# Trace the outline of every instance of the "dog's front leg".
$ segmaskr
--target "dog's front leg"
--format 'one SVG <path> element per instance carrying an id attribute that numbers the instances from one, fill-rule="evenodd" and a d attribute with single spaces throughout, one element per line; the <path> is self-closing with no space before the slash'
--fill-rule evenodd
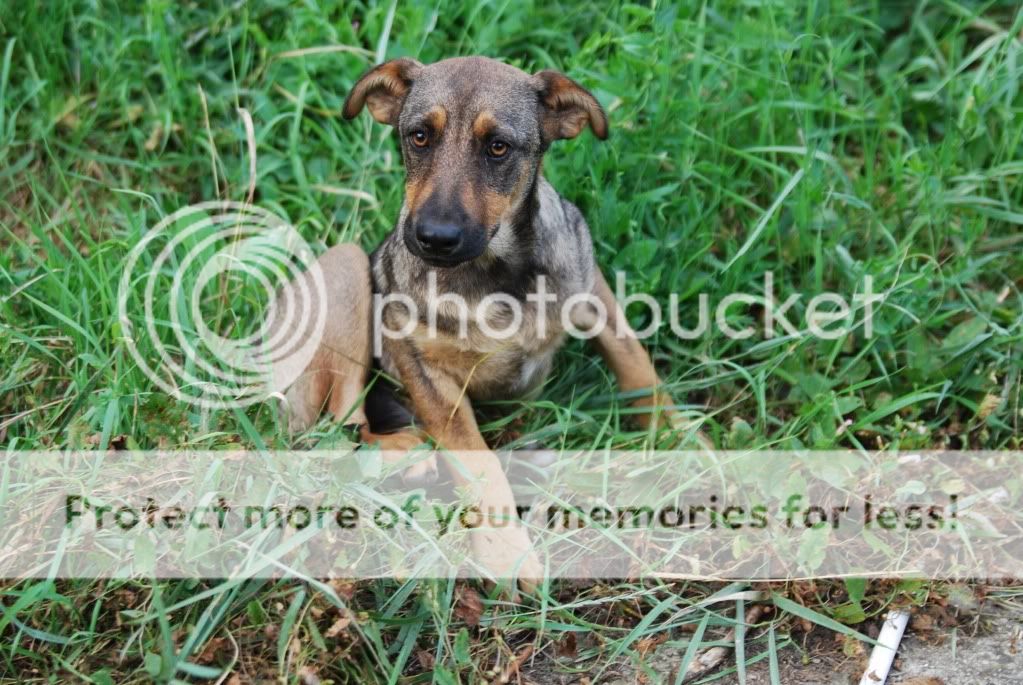
<path id="1" fill-rule="evenodd" d="M 593 295 L 600 301 L 606 314 L 606 320 L 593 340 L 601 355 L 614 374 L 621 389 L 627 392 L 645 390 L 650 393 L 632 401 L 632 406 L 644 410 L 636 414 L 637 421 L 646 429 L 655 429 L 662 417 L 674 430 L 692 432 L 694 437 L 705 446 L 710 446 L 706 437 L 696 431 L 692 422 L 687 420 L 673 409 L 674 402 L 670 394 L 662 390 L 662 385 L 648 353 L 627 322 L 619 304 L 602 273 L 597 269 Z M 573 316 L 578 327 L 585 328 L 601 324 L 597 320 L 598 314 L 593 306 L 584 304 L 579 306 Z"/>
<path id="2" fill-rule="evenodd" d="M 480 433 L 469 399 L 465 396 L 463 386 L 451 375 L 422 363 L 411 340 L 399 339 L 385 343 L 412 403 L 415 414 L 423 429 L 444 451 L 443 457 L 455 483 L 467 491 L 471 503 L 480 509 L 472 524 L 471 537 L 474 555 L 497 581 L 517 579 L 519 586 L 526 590 L 532 589 L 543 574 L 543 568 L 533 550 L 527 531 L 519 518 L 513 493 L 503 468 L 496 454 L 489 449 Z"/>

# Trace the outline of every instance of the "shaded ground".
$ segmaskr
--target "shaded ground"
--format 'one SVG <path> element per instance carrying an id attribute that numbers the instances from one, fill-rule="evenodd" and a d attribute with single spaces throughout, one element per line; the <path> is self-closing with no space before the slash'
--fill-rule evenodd
<path id="1" fill-rule="evenodd" d="M 978 635 L 963 635 L 963 631 L 939 644 L 934 644 L 912 636 L 906 640 L 896 663 L 898 678 L 894 679 L 895 685 L 925 685 L 922 676 L 936 676 L 946 683 L 963 683 L 992 684 L 1023 683 L 1023 615 L 1004 611 L 981 616 Z"/>
<path id="2" fill-rule="evenodd" d="M 1023 613 L 996 607 L 985 607 L 983 611 L 966 619 L 955 628 L 931 628 L 926 621 L 916 621 L 918 630 L 908 629 L 888 682 L 893 685 L 1007 685 L 1023 683 Z M 791 646 L 779 652 L 779 674 L 783 685 L 854 685 L 858 683 L 869 654 L 868 649 L 846 655 L 841 643 L 830 639 L 818 628 L 801 648 Z M 569 673 L 549 660 L 537 660 L 531 668 L 522 670 L 523 681 L 542 684 L 602 682 L 624 685 L 645 681 L 634 663 L 624 663 L 609 669 L 605 677 L 597 681 L 587 680 L 590 676 Z M 675 683 L 675 674 L 684 653 L 684 649 L 664 647 L 648 656 L 647 665 L 658 677 L 646 679 L 648 683 Z M 734 671 L 734 661 L 730 656 L 720 668 L 700 681 L 731 685 L 740 682 Z M 768 661 L 764 659 L 747 667 L 746 685 L 767 685 L 771 683 Z"/>
<path id="3" fill-rule="evenodd" d="M 932 632 L 924 637 L 910 629 L 904 638 L 888 683 L 892 685 L 995 685 L 1023 683 L 1023 655 L 1020 651 L 1020 633 L 1023 626 L 1023 616 L 1003 610 L 988 610 L 966 625 L 956 629 Z M 809 664 L 802 664 L 799 652 L 789 649 L 781 653 L 780 671 L 784 685 L 844 685 L 858 683 L 866 658 L 847 658 L 837 650 L 817 652 L 809 656 Z M 768 685 L 770 681 L 767 665 L 763 661 L 748 672 L 747 685 Z M 729 684 L 739 682 L 734 676 L 714 682 Z"/>

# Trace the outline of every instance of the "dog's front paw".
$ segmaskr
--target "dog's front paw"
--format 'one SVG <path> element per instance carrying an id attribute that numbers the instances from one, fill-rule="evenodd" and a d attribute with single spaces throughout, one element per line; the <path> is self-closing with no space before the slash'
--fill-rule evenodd
<path id="1" fill-rule="evenodd" d="M 406 467 L 402 473 L 402 479 L 406 486 L 419 487 L 431 484 L 438 480 L 438 467 L 436 455 L 433 451 L 416 454 L 409 454 L 417 447 L 426 442 L 421 434 L 413 430 L 404 430 L 387 434 L 372 434 L 365 425 L 361 431 L 361 439 L 366 444 L 378 444 L 386 464 L 397 464 L 410 458 L 416 459 L 413 463 Z"/>
<path id="2" fill-rule="evenodd" d="M 437 461 L 435 455 L 431 455 L 421 459 L 407 467 L 402 473 L 402 480 L 404 484 L 410 487 L 423 487 L 438 482 L 439 476 Z"/>
<path id="3" fill-rule="evenodd" d="M 700 427 L 702 422 L 673 410 L 665 410 L 663 414 L 665 422 L 672 432 L 672 445 L 673 449 L 692 450 L 713 450 L 715 445 Z"/>
<path id="4" fill-rule="evenodd" d="M 714 450 L 714 445 L 707 435 L 700 429 L 703 423 L 699 418 L 680 411 L 674 408 L 674 401 L 670 395 L 662 392 L 658 392 L 653 395 L 652 403 L 657 409 L 651 413 L 649 420 L 655 421 L 655 427 L 659 429 L 663 428 L 669 430 L 671 434 L 671 448 L 686 450 Z"/>
<path id="5" fill-rule="evenodd" d="M 494 582 L 501 588 L 503 593 L 515 598 L 515 587 L 531 595 L 542 582 L 544 575 L 544 566 L 535 552 L 531 541 L 525 528 L 517 524 L 508 526 L 497 528 L 484 526 L 474 529 L 472 533 L 472 543 L 474 556 L 477 562 L 486 569 Z"/>

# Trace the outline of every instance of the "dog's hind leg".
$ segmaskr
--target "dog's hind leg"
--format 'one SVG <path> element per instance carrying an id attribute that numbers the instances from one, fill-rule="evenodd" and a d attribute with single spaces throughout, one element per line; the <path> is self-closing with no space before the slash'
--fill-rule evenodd
<path id="1" fill-rule="evenodd" d="M 369 260 L 364 251 L 355 244 L 341 244 L 326 251 L 307 272 L 280 289 L 268 316 L 267 340 L 290 339 L 316 346 L 311 354 L 295 354 L 274 360 L 271 389 L 284 395 L 290 431 L 299 432 L 311 426 L 325 408 L 343 423 L 361 426 L 367 423 L 362 401 L 371 360 L 372 294 Z M 317 317 L 322 317 L 323 327 L 318 341 L 314 339 Z M 284 326 L 293 327 L 288 331 L 281 331 Z"/>
<path id="2" fill-rule="evenodd" d="M 325 409 L 337 420 L 359 428 L 360 438 L 366 444 L 379 444 L 386 463 L 393 464 L 404 461 L 406 452 L 425 441 L 414 427 L 411 414 L 402 406 L 381 378 L 367 391 L 372 359 L 372 285 L 368 256 L 355 244 L 342 244 L 329 249 L 313 264 L 318 274 L 310 270 L 278 291 L 267 325 L 268 338 L 272 340 L 286 322 L 291 321 L 313 321 L 319 314 L 324 317 L 323 330 L 311 359 L 296 355 L 279 360 L 273 367 L 273 389 L 284 394 L 289 430 L 294 434 L 312 426 Z M 436 459 L 431 455 L 411 464 L 402 474 L 406 482 L 419 484 L 436 480 L 437 470 Z M 298 336 L 314 334 L 313 326 L 307 323 L 304 330 L 290 332 Z M 322 291 L 316 284 L 317 277 L 322 279 Z"/>

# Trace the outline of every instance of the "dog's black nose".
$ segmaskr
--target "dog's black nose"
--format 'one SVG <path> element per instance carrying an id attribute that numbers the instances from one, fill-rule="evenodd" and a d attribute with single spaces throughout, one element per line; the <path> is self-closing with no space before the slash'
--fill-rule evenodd
<path id="1" fill-rule="evenodd" d="M 463 234 L 462 229 L 454 224 L 442 222 L 420 221 L 416 229 L 416 238 L 425 253 L 440 256 L 449 256 L 457 251 L 462 242 Z"/>

